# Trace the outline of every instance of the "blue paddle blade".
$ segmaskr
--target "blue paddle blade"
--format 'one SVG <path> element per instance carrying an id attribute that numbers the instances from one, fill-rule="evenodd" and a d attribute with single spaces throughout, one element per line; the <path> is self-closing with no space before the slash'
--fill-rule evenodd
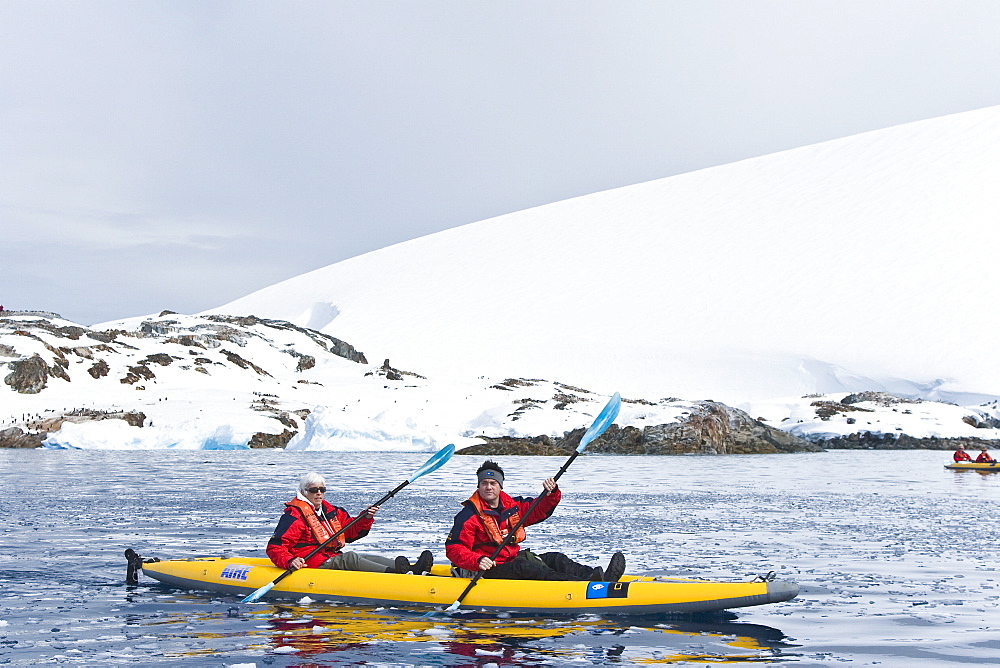
<path id="1" fill-rule="evenodd" d="M 601 435 L 614 421 L 618 414 L 620 409 L 621 399 L 617 391 L 609 401 L 582 437 L 580 442 L 575 452 L 582 453 L 590 442 Z"/>
<path id="2" fill-rule="evenodd" d="M 252 603 L 257 601 L 274 587 L 275 582 L 271 582 L 266 585 L 256 590 L 242 600 L 242 603 Z"/>
<path id="3" fill-rule="evenodd" d="M 444 465 L 451 457 L 455 451 L 455 444 L 449 444 L 436 453 L 423 464 L 407 481 L 411 483 L 420 477 L 437 469 Z"/>

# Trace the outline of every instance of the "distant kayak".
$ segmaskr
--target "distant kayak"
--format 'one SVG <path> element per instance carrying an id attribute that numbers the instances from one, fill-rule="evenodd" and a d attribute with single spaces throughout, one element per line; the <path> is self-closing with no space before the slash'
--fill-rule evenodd
<path id="1" fill-rule="evenodd" d="M 954 462 L 956 463 L 946 464 L 945 468 L 956 470 L 973 470 L 987 472 L 1000 472 L 1000 463 L 988 463 L 966 462 Z"/>
<path id="2" fill-rule="evenodd" d="M 727 582 L 625 575 L 619 582 L 545 581 L 482 579 L 463 602 L 463 608 L 476 610 L 559 613 L 636 614 L 657 614 L 707 612 L 786 601 L 797 596 L 800 587 L 793 582 L 775 580 L 770 574 L 750 581 Z M 452 604 L 469 582 L 468 578 L 452 577 L 449 565 L 434 565 L 429 575 L 391 574 L 307 568 L 294 572 L 264 596 L 264 600 L 309 598 L 318 601 L 328 600 L 361 605 L 374 605 L 437 607 Z M 275 579 L 282 571 L 265 558 L 202 558 L 187 560 L 167 560 L 142 563 L 142 570 L 146 575 L 165 584 L 185 589 L 204 590 L 242 597 Z"/>

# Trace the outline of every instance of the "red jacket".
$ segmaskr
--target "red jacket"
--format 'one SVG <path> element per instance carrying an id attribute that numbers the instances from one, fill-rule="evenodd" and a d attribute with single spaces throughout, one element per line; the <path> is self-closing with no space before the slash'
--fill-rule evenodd
<path id="1" fill-rule="evenodd" d="M 303 518 L 302 511 L 293 506 L 287 506 L 266 548 L 267 555 L 278 568 L 287 569 L 291 561 L 296 557 L 304 557 L 320 544 Z M 374 518 L 363 518 L 339 537 L 349 543 L 365 537 L 369 532 L 373 524 Z M 307 567 L 317 567 L 327 559 L 342 552 L 337 546 L 339 541 L 335 539 L 329 545 L 307 561 Z M 353 519 L 343 508 L 334 506 L 323 500 L 323 511 L 325 515 L 336 518 L 342 527 L 346 527 Z"/>
<path id="2" fill-rule="evenodd" d="M 446 540 L 446 556 L 456 567 L 478 572 L 480 559 L 485 556 L 490 557 L 499 544 L 491 538 L 470 499 L 463 502 L 463 509 L 456 515 L 453 527 Z M 513 526 L 508 526 L 507 520 L 516 511 L 522 518 L 535 498 L 512 497 L 501 490 L 499 498 L 499 505 L 496 511 L 488 511 L 487 521 L 494 519 L 505 536 Z M 550 516 L 561 499 L 561 491 L 557 488 L 553 493 L 545 495 L 531 514 L 526 519 L 523 526 L 535 524 L 544 520 Z M 521 548 L 515 543 L 511 543 L 504 548 L 494 561 L 499 565 L 515 558 Z"/>
<path id="3" fill-rule="evenodd" d="M 976 459 L 976 463 L 994 463 L 996 460 L 990 456 L 987 452 L 981 452 Z"/>
<path id="4" fill-rule="evenodd" d="M 969 453 L 963 450 L 956 450 L 953 456 L 955 462 L 968 461 L 973 461 Z"/>

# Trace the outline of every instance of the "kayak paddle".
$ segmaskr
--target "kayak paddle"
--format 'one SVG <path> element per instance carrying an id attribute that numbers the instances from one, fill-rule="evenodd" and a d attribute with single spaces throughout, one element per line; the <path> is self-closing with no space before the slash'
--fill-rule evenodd
<path id="1" fill-rule="evenodd" d="M 449 444 L 434 454 L 416 471 L 410 477 L 370 506 L 379 506 L 392 497 L 406 486 L 421 477 L 443 466 L 454 454 L 455 448 L 454 444 Z M 257 601 L 267 593 L 282 580 L 296 570 L 289 568 L 272 581 L 256 590 L 243 599 L 242 603 L 252 603 Z M 303 558 L 307 560 L 322 550 L 325 546 L 345 532 L 365 516 L 361 512 L 357 517 L 314 549 Z"/>
<path id="2" fill-rule="evenodd" d="M 572 463 L 586 448 L 588 444 L 599 436 L 613 423 L 619 412 L 621 400 L 620 395 L 616 392 L 609 401 L 585 433 L 575 451 L 563 465 L 554 477 L 556 482 Z M 509 530 L 507 535 L 489 558 L 494 561 L 500 553 L 511 541 L 547 493 L 544 489 L 532 503 L 513 529 Z M 458 609 L 464 599 L 477 583 L 485 572 L 481 570 L 476 572 L 474 576 L 461 594 L 444 612 L 453 613 Z M 424 616 L 433 616 L 433 611 Z"/>

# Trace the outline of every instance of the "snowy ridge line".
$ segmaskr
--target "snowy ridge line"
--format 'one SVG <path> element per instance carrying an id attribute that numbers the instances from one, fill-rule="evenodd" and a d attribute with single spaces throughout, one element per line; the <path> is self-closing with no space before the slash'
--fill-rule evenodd
<path id="1" fill-rule="evenodd" d="M 295 325 L 256 318 L 227 318 L 170 314 L 135 321 L 130 329 L 93 330 L 61 319 L 0 320 L 0 363 L 6 366 L 0 417 L 0 445 L 27 447 L 44 447 L 84 449 L 238 449 L 258 447 L 368 451 L 435 451 L 449 441 L 463 447 L 484 443 L 546 436 L 556 441 L 591 421 L 607 396 L 573 385 L 534 378 L 440 378 L 394 367 L 386 359 L 380 366 L 338 356 L 330 337 Z M 624 399 L 621 413 L 609 432 L 621 443 L 670 430 L 672 425 L 693 425 L 714 413 L 723 432 L 739 420 L 817 442 L 853 434 L 905 434 L 912 438 L 998 438 L 998 404 L 965 408 L 943 402 L 904 400 L 874 393 L 844 404 L 845 394 L 803 396 L 748 406 L 755 418 L 712 401 L 635 396 Z M 693 452 L 718 452 L 707 447 Z M 597 442 L 589 450 L 603 451 Z"/>

